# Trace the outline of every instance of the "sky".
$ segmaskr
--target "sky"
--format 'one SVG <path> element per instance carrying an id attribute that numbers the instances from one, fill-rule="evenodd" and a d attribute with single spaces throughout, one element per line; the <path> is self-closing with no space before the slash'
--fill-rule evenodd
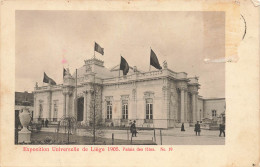
<path id="1" fill-rule="evenodd" d="M 168 68 L 176 72 L 187 72 L 189 77 L 199 76 L 200 87 L 199 94 L 204 97 L 225 97 L 225 63 L 205 63 L 205 59 L 217 59 L 225 57 L 225 14 L 221 12 L 165 12 L 151 11 L 147 12 L 101 11 L 16 11 L 16 41 L 15 80 L 16 91 L 33 91 L 36 81 L 40 87 L 44 85 L 42 81 L 44 72 L 59 84 L 62 84 L 63 74 L 63 67 L 69 68 L 71 73 L 74 73 L 75 69 L 84 65 L 84 60 L 92 58 L 94 54 L 94 42 L 96 42 L 104 48 L 104 57 L 96 52 L 96 57 L 104 61 L 105 67 L 110 68 L 119 64 L 121 54 L 126 59 L 130 66 L 134 66 L 143 71 L 149 71 L 150 47 L 155 52 L 162 66 L 164 60 L 167 60 Z"/>

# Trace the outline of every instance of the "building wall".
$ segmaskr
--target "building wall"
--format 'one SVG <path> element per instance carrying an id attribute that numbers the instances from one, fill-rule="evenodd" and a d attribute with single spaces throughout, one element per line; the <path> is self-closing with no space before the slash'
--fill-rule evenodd
<path id="1" fill-rule="evenodd" d="M 52 118 L 54 114 L 54 101 L 56 101 L 58 108 L 58 112 L 57 117 L 60 118 L 63 116 L 63 102 L 64 104 L 63 99 L 63 95 L 61 90 L 59 91 L 52 92 Z"/>
<path id="2" fill-rule="evenodd" d="M 158 79 L 156 80 L 133 82 L 125 84 L 116 84 L 109 86 L 101 86 L 96 102 L 99 107 L 96 108 L 97 113 L 102 119 L 103 123 L 109 124 L 110 122 L 105 121 L 107 114 L 106 97 L 112 97 L 112 114 L 114 126 L 129 126 L 130 121 L 136 120 L 137 127 L 146 127 L 165 128 L 176 127 L 180 121 L 180 94 L 178 94 L 178 88 L 176 82 L 172 80 Z M 64 103 L 64 96 L 61 88 L 50 93 L 49 91 L 42 91 L 34 93 L 35 103 L 34 109 L 35 111 L 33 115 L 35 119 L 39 119 L 39 105 L 41 102 L 43 109 L 42 118 L 51 120 L 49 114 L 49 102 L 51 98 L 51 118 L 54 118 L 54 102 L 56 101 L 58 108 L 58 116 L 57 114 L 58 121 L 63 115 Z M 216 110 L 217 117 L 225 111 L 225 98 L 213 99 L 206 99 L 198 98 L 197 103 L 197 112 L 200 112 L 200 122 L 204 118 L 212 118 L 212 110 Z M 146 121 L 146 98 L 153 98 L 153 122 Z M 126 96 L 128 100 L 128 122 L 122 122 L 122 98 L 125 98 Z M 188 122 L 190 121 L 192 106 L 190 96 L 188 92 L 185 104 L 187 108 L 186 118 Z M 69 110 L 71 111 L 71 115 L 77 115 L 74 112 L 74 101 L 75 97 L 73 96 L 75 92 L 73 92 L 70 97 L 69 106 Z M 80 86 L 77 91 L 78 97 L 84 97 L 84 90 L 87 89 L 83 86 Z"/>
<path id="3" fill-rule="evenodd" d="M 107 114 L 105 98 L 113 96 L 112 101 L 113 105 L 112 114 L 114 125 L 118 126 L 123 124 L 119 122 L 122 118 L 122 96 L 128 96 L 128 120 L 130 121 L 136 120 L 136 125 L 142 127 L 167 127 L 167 112 L 163 112 L 163 101 L 162 86 L 163 80 L 154 80 L 150 81 L 140 82 L 117 85 L 108 86 L 104 86 L 102 94 L 103 98 L 103 106 L 104 110 L 102 112 L 103 118 L 105 119 Z M 146 98 L 153 98 L 153 123 L 145 123 L 146 113 Z M 128 126 L 129 122 L 122 125 Z"/>
<path id="4" fill-rule="evenodd" d="M 57 101 L 58 113 L 57 118 L 61 118 L 63 115 L 63 95 L 61 90 L 58 91 L 53 91 L 50 96 L 50 92 L 48 91 L 44 92 L 40 92 L 34 93 L 35 102 L 34 107 L 35 110 L 34 115 L 34 119 L 38 119 L 39 118 L 40 110 L 40 104 L 42 104 L 42 108 L 43 110 L 41 118 L 47 119 L 46 118 L 51 120 L 53 118 L 54 110 L 54 101 Z M 50 99 L 51 101 L 51 118 L 49 114 L 50 106 Z"/>
<path id="5" fill-rule="evenodd" d="M 197 111 L 200 112 L 200 116 L 199 119 L 200 117 L 199 121 L 203 121 L 202 120 L 204 117 L 204 109 L 203 105 L 204 107 L 203 103 L 204 103 L 203 99 L 199 98 L 198 97 L 197 106 Z"/>
<path id="6" fill-rule="evenodd" d="M 169 114 L 168 119 L 169 119 L 168 123 L 168 127 L 175 127 L 176 123 L 178 120 L 178 99 L 177 86 L 175 81 L 171 80 L 167 81 L 169 82 L 168 86 L 169 88 L 168 93 L 169 91 L 169 96 L 167 100 L 166 98 L 167 103 L 169 103 L 169 107 L 168 110 Z"/>
<path id="7" fill-rule="evenodd" d="M 220 114 L 224 112 L 225 110 L 225 99 L 223 98 L 219 99 L 204 99 L 204 104 L 205 118 L 209 118 L 212 119 L 212 110 L 216 110 L 217 117 L 221 115 Z"/>

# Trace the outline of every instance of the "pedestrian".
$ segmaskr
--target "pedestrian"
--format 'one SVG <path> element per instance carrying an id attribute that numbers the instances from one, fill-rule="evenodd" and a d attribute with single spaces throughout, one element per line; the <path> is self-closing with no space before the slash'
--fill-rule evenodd
<path id="1" fill-rule="evenodd" d="M 182 123 L 181 130 L 181 131 L 185 131 L 184 127 L 184 123 Z"/>
<path id="2" fill-rule="evenodd" d="M 44 126 L 44 120 L 43 118 L 41 122 L 43 122 L 41 124 L 43 128 Z"/>
<path id="3" fill-rule="evenodd" d="M 222 135 L 223 132 L 224 136 L 225 138 L 225 125 L 224 124 L 220 124 L 219 127 L 220 132 L 219 137 L 223 136 Z"/>
<path id="4" fill-rule="evenodd" d="M 47 118 L 45 122 L 45 127 L 48 127 L 48 122 L 49 122 Z"/>
<path id="5" fill-rule="evenodd" d="M 196 125 L 195 123 L 195 127 L 194 131 L 196 132 L 196 137 L 197 135 L 200 136 L 200 132 L 201 132 L 199 121 L 197 121 Z"/>
<path id="6" fill-rule="evenodd" d="M 135 122 L 137 121 L 134 120 L 130 127 L 130 130 L 132 134 L 132 137 L 138 137 L 136 136 L 137 130 L 136 132 L 136 127 Z"/>

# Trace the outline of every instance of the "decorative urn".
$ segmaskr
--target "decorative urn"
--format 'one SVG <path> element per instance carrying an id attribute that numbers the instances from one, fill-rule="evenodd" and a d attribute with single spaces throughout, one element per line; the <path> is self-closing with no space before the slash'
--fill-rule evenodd
<path id="1" fill-rule="evenodd" d="M 28 108 L 24 108 L 20 114 L 19 113 L 19 118 L 21 123 L 23 127 L 21 131 L 24 132 L 28 132 L 29 130 L 27 128 L 31 120 L 31 116 Z"/>
<path id="2" fill-rule="evenodd" d="M 31 143 L 31 130 L 30 132 L 27 128 L 31 120 L 31 115 L 28 108 L 24 107 L 26 108 L 23 108 L 21 113 L 19 114 L 19 118 L 21 123 L 23 127 L 21 131 L 18 132 L 18 143 Z"/>

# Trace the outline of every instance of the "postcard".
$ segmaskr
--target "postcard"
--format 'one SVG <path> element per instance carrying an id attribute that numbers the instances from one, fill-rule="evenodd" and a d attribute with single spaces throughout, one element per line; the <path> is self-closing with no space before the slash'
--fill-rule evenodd
<path id="1" fill-rule="evenodd" d="M 1 166 L 206 166 L 259 166 L 259 12 L 258 1 L 157 1 L 86 1 L 1 1 L 1 162 Z"/>

